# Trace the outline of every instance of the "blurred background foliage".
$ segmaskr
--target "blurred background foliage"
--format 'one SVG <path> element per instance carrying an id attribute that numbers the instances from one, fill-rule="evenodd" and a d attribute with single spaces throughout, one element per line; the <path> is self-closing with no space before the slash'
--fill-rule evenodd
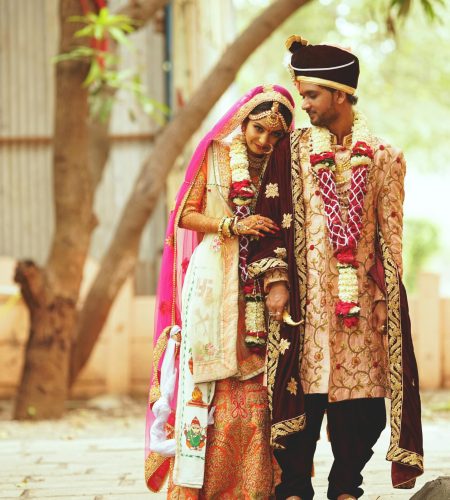
<path id="1" fill-rule="evenodd" d="M 434 2 L 435 17 L 432 21 L 421 3 L 415 2 L 407 18 L 394 25 L 387 14 L 391 0 L 317 0 L 300 9 L 258 49 L 242 68 L 237 79 L 239 90 L 244 92 L 256 84 L 277 82 L 291 90 L 297 102 L 297 126 L 308 126 L 307 115 L 300 110 L 300 103 L 286 69 L 287 53 L 284 47 L 285 39 L 292 34 L 298 34 L 314 43 L 328 42 L 350 47 L 358 55 L 361 65 L 361 74 L 358 87 L 359 107 L 367 116 L 374 133 L 405 152 L 408 168 L 406 183 L 405 218 L 405 278 L 408 289 L 413 292 L 417 273 L 422 270 L 434 271 L 442 275 L 441 284 L 443 293 L 450 296 L 450 271 L 447 264 L 450 253 L 450 223 L 448 218 L 450 181 L 450 169 L 446 160 L 450 139 L 450 60 L 448 56 L 450 47 L 450 12 L 447 1 Z M 237 11 L 238 29 L 244 28 L 260 9 L 269 4 L 268 0 L 234 0 Z"/>

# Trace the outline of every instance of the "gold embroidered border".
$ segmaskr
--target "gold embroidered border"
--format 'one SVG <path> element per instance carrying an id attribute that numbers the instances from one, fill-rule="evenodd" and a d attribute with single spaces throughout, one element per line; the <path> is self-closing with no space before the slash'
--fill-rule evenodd
<path id="1" fill-rule="evenodd" d="M 173 464 L 173 459 L 166 457 L 162 456 L 155 452 L 150 452 L 145 462 L 145 481 L 148 487 L 152 491 L 157 492 L 160 490 L 154 490 L 148 486 L 148 480 L 164 462 L 164 461 L 169 459 Z M 163 480 L 162 485 L 165 484 Z"/>
<path id="2" fill-rule="evenodd" d="M 294 243 L 296 264 L 299 290 L 301 319 L 306 317 L 307 283 L 307 263 L 305 221 L 305 210 L 303 196 L 304 187 L 301 166 L 302 161 L 309 162 L 309 158 L 302 158 L 300 154 L 300 150 L 302 135 L 306 135 L 305 130 L 300 129 L 293 132 L 290 137 L 291 157 L 292 190 L 293 198 L 294 224 Z M 299 374 L 301 367 L 301 363 L 305 330 L 305 321 L 299 328 L 300 339 L 299 354 Z"/>
<path id="3" fill-rule="evenodd" d="M 160 390 L 160 384 L 158 378 L 158 366 L 162 355 L 166 349 L 168 342 L 168 334 L 172 326 L 172 325 L 165 328 L 162 332 L 154 348 L 153 353 L 153 372 L 151 384 L 149 394 L 149 404 L 152 404 L 159 399 L 161 395 Z"/>
<path id="4" fill-rule="evenodd" d="M 279 322 L 275 321 L 269 320 L 269 328 L 267 344 L 267 359 L 266 363 L 267 377 L 268 405 L 269 405 L 270 416 L 272 417 L 273 405 L 273 391 L 278 363 L 279 353 L 280 331 L 281 326 Z"/>
<path id="5" fill-rule="evenodd" d="M 279 348 L 281 337 L 280 333 L 281 323 L 274 321 L 270 321 L 269 326 L 269 330 L 267 346 L 267 385 L 269 409 L 271 418 L 273 413 L 273 392 L 279 357 L 280 352 Z M 270 445 L 276 449 L 285 449 L 282 445 L 277 442 L 278 438 L 303 430 L 306 419 L 305 413 L 303 415 L 271 425 L 271 430 Z"/>
<path id="6" fill-rule="evenodd" d="M 287 263 L 281 259 L 269 257 L 268 258 L 264 258 L 254 262 L 248 266 L 248 270 L 249 276 L 255 279 L 262 276 L 266 272 L 271 269 L 288 269 Z"/>
<path id="7" fill-rule="evenodd" d="M 389 376 L 391 391 L 391 414 L 390 418 L 391 428 L 391 433 L 390 446 L 385 459 L 396 462 L 408 466 L 418 467 L 423 472 L 423 457 L 415 452 L 403 449 L 399 446 L 400 441 L 403 404 L 403 379 L 402 356 L 402 339 L 400 305 L 400 289 L 397 268 L 388 248 L 381 234 L 379 235 L 385 272 L 385 278 L 388 312 L 387 324 L 388 344 L 389 366 L 390 371 Z"/>
<path id="8" fill-rule="evenodd" d="M 285 449 L 285 447 L 277 442 L 279 438 L 301 431 L 304 429 L 306 421 L 306 414 L 299 415 L 300 416 L 271 425 L 271 433 L 270 442 L 272 447 L 276 449 Z"/>
<path id="9" fill-rule="evenodd" d="M 212 149 L 214 162 L 212 170 L 214 177 L 215 186 L 224 202 L 224 208 L 227 212 L 227 215 L 232 215 L 233 213 L 228 201 L 229 192 L 231 184 L 231 176 L 229 152 L 229 146 L 223 142 L 219 141 L 213 141 L 212 145 Z M 211 186 L 211 178 L 209 182 Z"/>

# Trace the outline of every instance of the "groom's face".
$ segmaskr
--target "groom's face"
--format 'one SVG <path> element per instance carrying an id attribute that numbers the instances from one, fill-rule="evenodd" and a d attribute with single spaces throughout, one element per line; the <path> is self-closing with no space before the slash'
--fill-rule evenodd
<path id="1" fill-rule="evenodd" d="M 322 127 L 329 127 L 339 116 L 339 115 L 336 105 L 336 94 L 325 88 L 314 84 L 303 82 L 297 82 L 296 85 L 300 95 L 302 98 L 302 109 L 308 114 L 312 125 Z"/>

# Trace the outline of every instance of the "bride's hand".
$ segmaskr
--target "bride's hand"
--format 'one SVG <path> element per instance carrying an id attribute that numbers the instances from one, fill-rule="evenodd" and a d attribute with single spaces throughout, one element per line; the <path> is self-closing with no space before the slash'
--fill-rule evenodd
<path id="1" fill-rule="evenodd" d="M 270 218 L 255 214 L 239 220 L 235 226 L 234 225 L 234 230 L 236 234 L 252 235 L 261 237 L 265 236 L 264 232 L 274 234 L 280 229 L 278 227 Z"/>

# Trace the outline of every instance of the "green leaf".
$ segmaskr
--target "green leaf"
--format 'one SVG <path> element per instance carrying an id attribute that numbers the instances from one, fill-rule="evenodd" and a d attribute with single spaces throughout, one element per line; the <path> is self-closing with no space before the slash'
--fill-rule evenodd
<path id="1" fill-rule="evenodd" d="M 118 14 L 113 16 L 116 23 L 122 23 L 132 25 L 136 23 L 136 21 L 128 16 Z"/>
<path id="2" fill-rule="evenodd" d="M 90 25 L 87 26 L 76 31 L 74 35 L 76 38 L 85 37 L 90 37 L 94 36 L 94 26 Z"/>
<path id="3" fill-rule="evenodd" d="M 85 16 L 86 18 L 86 22 L 89 23 L 95 24 L 97 22 L 98 16 L 94 13 L 90 12 Z"/>
<path id="4" fill-rule="evenodd" d="M 105 31 L 104 27 L 98 24 L 97 23 L 94 27 L 93 36 L 95 39 L 100 40 L 104 38 L 105 36 Z"/>
<path id="5" fill-rule="evenodd" d="M 103 24 L 107 24 L 108 21 L 110 16 L 109 15 L 109 10 L 107 7 L 103 7 L 102 9 L 101 7 L 98 17 L 98 21 Z"/>
<path id="6" fill-rule="evenodd" d="M 134 74 L 134 69 L 132 68 L 128 68 L 117 72 L 117 75 L 118 79 L 123 81 L 127 79 L 130 79 Z"/>
<path id="7" fill-rule="evenodd" d="M 70 52 L 57 55 L 52 58 L 52 61 L 56 63 L 67 60 L 78 60 L 84 58 L 93 58 L 96 53 L 96 51 L 90 47 L 80 46 Z"/>
<path id="8" fill-rule="evenodd" d="M 114 27 L 110 27 L 109 30 L 110 35 L 121 45 L 129 47 L 133 46 L 132 45 L 130 41 L 127 37 L 123 32 L 123 31 L 118 28 Z"/>
<path id="9" fill-rule="evenodd" d="M 92 84 L 95 81 L 101 78 L 102 71 L 97 61 L 97 60 L 94 59 L 91 63 L 91 64 L 88 75 L 87 76 L 83 83 L 84 86 L 88 86 Z"/>

